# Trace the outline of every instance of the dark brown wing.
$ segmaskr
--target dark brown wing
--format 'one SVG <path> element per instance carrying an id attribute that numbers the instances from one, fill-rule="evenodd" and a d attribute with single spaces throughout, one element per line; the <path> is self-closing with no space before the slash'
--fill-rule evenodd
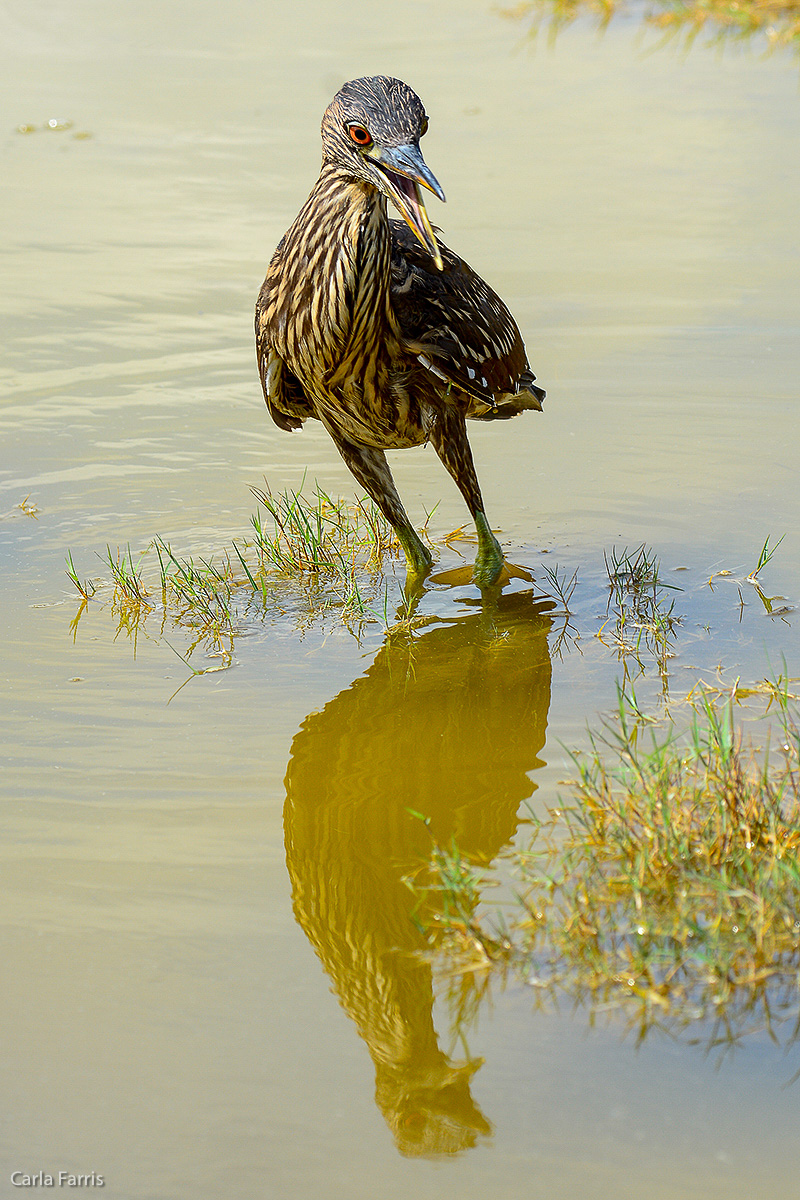
<path id="1" fill-rule="evenodd" d="M 418 358 L 435 376 L 487 405 L 486 417 L 511 416 L 525 408 L 539 409 L 546 393 L 534 384 L 535 378 L 528 363 L 519 329 L 505 304 L 480 276 L 439 240 L 444 269 L 437 272 L 432 260 L 403 221 L 391 220 L 392 252 L 392 302 L 404 336 L 412 343 L 424 346 Z"/>
<path id="2" fill-rule="evenodd" d="M 300 428 L 306 419 L 313 416 L 313 407 L 300 382 L 284 361 L 271 346 L 269 336 L 270 288 L 269 272 L 260 291 L 255 310 L 255 328 L 257 365 L 266 403 L 273 420 L 282 429 L 290 431 Z M 281 251 L 282 242 L 275 254 Z"/>

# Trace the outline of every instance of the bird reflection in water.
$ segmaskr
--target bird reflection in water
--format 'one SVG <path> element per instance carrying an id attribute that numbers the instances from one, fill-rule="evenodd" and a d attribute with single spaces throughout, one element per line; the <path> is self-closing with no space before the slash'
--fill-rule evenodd
<path id="1" fill-rule="evenodd" d="M 471 1080 L 483 1060 L 455 1063 L 440 1049 L 433 1021 L 433 974 L 422 955 L 426 941 L 411 917 L 417 900 L 402 880 L 430 856 L 431 839 L 444 846 L 454 838 L 464 856 L 488 864 L 515 836 L 520 806 L 536 789 L 528 774 L 541 766 L 550 696 L 547 602 L 535 606 L 529 592 L 499 595 L 494 606 L 467 617 L 434 624 L 404 646 L 386 642 L 365 674 L 306 719 L 294 739 L 286 777 L 285 836 L 295 915 L 321 961 L 342 1004 L 366 1043 L 376 1068 L 376 1101 L 403 1155 L 436 1157 L 468 1149 L 493 1130 L 471 1095 Z M 413 812 L 427 816 L 427 828 Z"/>

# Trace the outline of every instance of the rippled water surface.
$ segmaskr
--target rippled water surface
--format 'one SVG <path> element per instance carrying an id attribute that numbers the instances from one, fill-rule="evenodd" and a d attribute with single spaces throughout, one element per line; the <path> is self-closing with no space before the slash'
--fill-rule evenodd
<path id="1" fill-rule="evenodd" d="M 800 102 L 796 62 L 751 51 L 654 50 L 631 20 L 598 35 L 581 24 L 535 46 L 488 3 L 206 4 L 31 3 L 2 15 L 3 127 L 0 461 L 2 992 L 3 1196 L 12 1172 L 96 1172 L 113 1200 L 406 1197 L 744 1197 L 795 1194 L 799 1057 L 757 1034 L 721 1058 L 687 1042 L 625 1037 L 615 1020 L 590 1030 L 583 1014 L 535 1014 L 524 988 L 498 993 L 459 1042 L 435 993 L 403 879 L 431 845 L 428 829 L 490 863 L 523 831 L 524 802 L 553 802 L 571 747 L 613 704 L 621 666 L 597 638 L 609 598 L 602 554 L 646 542 L 658 554 L 683 618 L 669 666 L 668 694 L 683 697 L 698 678 L 758 679 L 782 666 L 800 674 L 796 612 L 800 589 L 799 379 L 800 375 Z M 305 472 L 336 496 L 355 488 L 323 431 L 284 435 L 267 420 L 254 367 L 251 310 L 269 255 L 316 178 L 320 113 L 343 80 L 380 71 L 408 80 L 432 117 L 424 154 L 449 196 L 428 209 L 446 237 L 509 301 L 548 397 L 545 411 L 471 433 L 489 514 L 513 560 L 540 574 L 547 563 L 579 576 L 574 601 L 579 643 L 557 646 L 558 625 L 518 581 L 487 614 L 470 587 L 433 588 L 419 607 L 431 620 L 408 648 L 369 623 L 359 641 L 332 622 L 306 626 L 291 614 L 244 620 L 231 668 L 185 680 L 188 636 L 148 618 L 134 639 L 119 628 L 104 588 L 72 629 L 78 600 L 63 571 L 68 550 L 82 576 L 103 576 L 106 546 L 143 550 L 157 534 L 181 554 L 215 555 L 247 531 L 254 483 L 297 488 Z M 429 448 L 395 455 L 392 466 L 414 521 L 439 502 L 430 529 L 437 540 L 466 520 L 463 504 Z M 788 611 L 776 619 L 731 580 L 753 569 L 765 537 L 787 534 L 763 579 Z M 662 686 L 651 663 L 640 687 L 654 705 Z M 456 547 L 441 546 L 441 566 L 459 565 Z"/>

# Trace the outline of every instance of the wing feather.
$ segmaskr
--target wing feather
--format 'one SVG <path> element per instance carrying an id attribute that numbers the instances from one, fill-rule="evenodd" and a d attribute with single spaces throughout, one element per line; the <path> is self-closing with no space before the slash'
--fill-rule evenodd
<path id="1" fill-rule="evenodd" d="M 255 319 L 256 350 L 258 370 L 267 407 L 274 422 L 282 429 L 290 431 L 300 428 L 306 419 L 313 415 L 313 409 L 300 381 L 270 344 L 268 336 L 269 275 L 263 285 L 256 304 Z"/>
<path id="2" fill-rule="evenodd" d="M 439 240 L 444 270 L 437 271 L 430 257 L 403 221 L 391 220 L 392 250 L 392 303 L 404 337 L 413 345 L 420 346 L 419 360 L 434 376 L 488 406 L 485 414 L 476 412 L 468 415 L 492 417 L 513 416 L 524 408 L 540 408 L 545 392 L 534 385 L 535 377 L 529 366 L 519 329 L 504 302 L 472 268 Z"/>

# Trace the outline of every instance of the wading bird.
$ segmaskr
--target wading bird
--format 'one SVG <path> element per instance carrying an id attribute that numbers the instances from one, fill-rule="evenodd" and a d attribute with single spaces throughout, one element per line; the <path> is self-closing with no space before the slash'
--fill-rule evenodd
<path id="1" fill-rule="evenodd" d="M 278 427 L 295 430 L 311 417 L 322 421 L 347 465 L 393 527 L 406 555 L 409 582 L 420 584 L 433 560 L 410 522 L 398 494 L 384 452 L 431 442 L 465 499 L 476 526 L 479 545 L 472 578 L 482 587 L 496 582 L 504 565 L 502 551 L 488 524 L 466 431 L 466 419 L 490 420 L 513 417 L 525 409 L 541 410 L 545 393 L 534 381 L 517 325 L 500 297 L 460 258 L 439 241 L 426 213 L 420 186 L 445 201 L 443 190 L 423 159 L 418 143 L 429 125 L 422 102 L 406 83 L 381 76 L 351 80 L 336 95 L 322 117 L 322 168 L 313 190 L 273 255 L 255 309 L 257 361 L 267 406 Z M 387 218 L 387 199 L 404 220 Z"/>

